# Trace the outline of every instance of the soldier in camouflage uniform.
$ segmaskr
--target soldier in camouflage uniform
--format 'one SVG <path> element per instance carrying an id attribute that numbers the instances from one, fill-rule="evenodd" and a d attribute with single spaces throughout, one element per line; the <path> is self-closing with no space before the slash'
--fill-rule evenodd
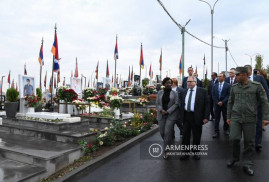
<path id="1" fill-rule="evenodd" d="M 233 159 L 226 165 L 231 168 L 234 164 L 240 160 L 240 142 L 243 132 L 244 142 L 244 148 L 242 161 L 243 163 L 243 170 L 249 175 L 253 176 L 254 172 L 252 168 L 253 164 L 254 149 L 256 128 L 256 119 L 257 109 L 258 104 L 262 104 L 263 122 L 268 124 L 268 115 L 269 107 L 265 91 L 260 83 L 253 81 L 248 80 L 248 72 L 247 68 L 243 67 L 236 67 L 236 78 L 238 83 L 233 85 L 230 94 L 227 111 L 227 122 L 230 126 L 230 138 L 233 143 Z"/>

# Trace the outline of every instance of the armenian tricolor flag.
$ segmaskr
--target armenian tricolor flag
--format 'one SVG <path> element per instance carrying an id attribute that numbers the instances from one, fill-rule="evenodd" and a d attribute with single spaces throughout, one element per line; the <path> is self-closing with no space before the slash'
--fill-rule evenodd
<path id="1" fill-rule="evenodd" d="M 179 73 L 181 76 L 182 72 L 182 54 L 181 56 L 179 66 Z"/>
<path id="2" fill-rule="evenodd" d="M 117 35 L 116 37 L 116 43 L 114 53 L 114 60 L 117 61 L 115 60 L 119 59 L 118 52 L 117 39 Z"/>
<path id="3" fill-rule="evenodd" d="M 10 75 L 11 71 L 9 71 L 9 75 L 8 76 L 7 81 L 10 85 L 11 82 L 10 81 Z"/>
<path id="4" fill-rule="evenodd" d="M 54 58 L 53 71 L 56 72 L 58 71 L 60 67 L 59 66 L 59 59 L 60 61 L 58 51 L 58 47 L 57 34 L 55 29 L 55 34 L 54 41 L 51 51 L 54 56 Z"/>
<path id="5" fill-rule="evenodd" d="M 43 66 L 44 65 L 43 54 L 43 39 L 42 37 L 42 42 L 39 54 L 39 56 L 38 60 L 40 64 L 40 66 Z"/>
<path id="6" fill-rule="evenodd" d="M 143 55 L 142 42 L 141 45 L 141 49 L 140 60 L 139 64 L 142 69 L 144 69 L 144 60 Z"/>

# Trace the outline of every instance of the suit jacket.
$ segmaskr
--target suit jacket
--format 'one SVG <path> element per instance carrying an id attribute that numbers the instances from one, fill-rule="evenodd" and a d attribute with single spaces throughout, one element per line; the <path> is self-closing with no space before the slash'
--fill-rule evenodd
<path id="1" fill-rule="evenodd" d="M 266 92 L 267 98 L 269 101 L 269 89 L 266 81 L 263 76 L 259 75 L 253 75 L 253 81 L 255 81 L 261 83 L 263 87 Z"/>
<path id="2" fill-rule="evenodd" d="M 209 86 L 208 91 L 208 95 L 212 95 L 212 89 L 215 84 L 218 83 L 218 79 L 217 78 L 214 84 L 213 80 L 211 80 Z M 210 99 L 212 98 L 211 96 Z"/>
<path id="3" fill-rule="evenodd" d="M 217 105 L 218 102 L 222 102 L 224 106 L 227 106 L 227 103 L 229 98 L 231 87 L 231 85 L 226 82 L 224 82 L 223 85 L 221 93 L 221 95 L 219 98 L 219 84 L 215 84 L 213 87 L 212 92 L 212 98 L 215 105 Z"/>
<path id="4" fill-rule="evenodd" d="M 179 103 L 178 101 L 179 105 L 179 109 L 181 110 L 181 105 L 183 94 L 185 90 L 183 88 L 179 87 L 178 86 L 176 90 L 178 93 L 178 97 Z"/>
<path id="5" fill-rule="evenodd" d="M 179 104 L 178 93 L 175 91 L 171 90 L 170 95 L 170 100 L 168 104 L 168 111 L 167 109 L 168 115 L 168 120 L 178 120 L 179 116 Z M 162 114 L 161 111 L 163 110 L 162 103 L 162 99 L 164 92 L 163 90 L 160 90 L 158 93 L 156 101 L 157 113 L 157 119 L 159 122 L 162 118 Z"/>
<path id="6" fill-rule="evenodd" d="M 231 81 L 230 77 L 228 77 L 225 79 L 225 83 L 226 82 L 230 84 L 230 79 Z M 238 83 L 237 82 L 235 78 L 234 79 L 233 85 L 234 84 Z"/>
<path id="7" fill-rule="evenodd" d="M 209 119 L 210 111 L 210 105 L 207 92 L 204 88 L 198 87 L 197 87 L 195 100 L 194 111 L 195 124 L 199 126 L 202 126 L 203 124 L 203 119 Z M 182 109 L 181 111 L 182 121 L 184 125 L 184 121 L 185 105 L 188 103 L 185 103 L 185 100 L 187 93 L 188 90 L 185 90 L 182 97 L 181 107 Z"/>
<path id="8" fill-rule="evenodd" d="M 182 84 L 182 88 L 185 89 L 187 89 L 187 81 L 188 77 L 184 77 Z M 202 81 L 197 78 L 197 86 L 199 87 L 203 87 L 202 82 Z"/>

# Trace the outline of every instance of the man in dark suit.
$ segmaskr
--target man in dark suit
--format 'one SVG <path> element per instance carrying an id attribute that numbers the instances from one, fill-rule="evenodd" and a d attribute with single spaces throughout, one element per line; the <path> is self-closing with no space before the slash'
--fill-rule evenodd
<path id="1" fill-rule="evenodd" d="M 262 109 L 261 105 L 258 106 L 257 117 L 256 133 L 255 140 L 255 148 L 257 151 L 261 151 L 262 147 L 261 143 L 262 141 Z M 248 68 L 248 74 L 249 80 L 259 82 L 263 87 L 266 93 L 268 101 L 269 99 L 269 91 L 268 86 L 266 82 L 266 81 L 263 76 L 257 75 L 253 75 L 252 72 L 252 66 L 250 65 L 246 65 L 244 66 Z"/>
<path id="2" fill-rule="evenodd" d="M 238 82 L 236 81 L 235 77 L 236 79 L 235 74 L 235 68 L 231 68 L 229 72 L 229 77 L 226 78 L 225 81 L 226 82 L 230 84 L 231 86 L 236 83 Z"/>
<path id="3" fill-rule="evenodd" d="M 229 126 L 226 121 L 227 121 L 227 103 L 229 98 L 231 87 L 231 85 L 225 82 L 224 83 L 225 75 L 222 73 L 221 72 L 218 76 L 218 83 L 213 86 L 212 93 L 212 97 L 214 105 L 215 121 L 215 134 L 211 137 L 215 138 L 219 137 L 219 125 L 221 113 L 222 113 L 224 123 L 223 127 L 225 135 L 229 135 Z"/>
<path id="4" fill-rule="evenodd" d="M 188 87 L 188 89 L 184 91 L 183 96 L 182 94 L 181 111 L 181 118 L 183 121 L 183 138 L 182 145 L 186 146 L 190 146 L 190 142 L 191 132 L 193 133 L 193 146 L 199 147 L 198 146 L 200 145 L 202 130 L 202 125 L 208 122 L 209 116 L 209 102 L 207 93 L 205 89 L 200 87 L 196 86 L 197 82 L 196 78 L 193 76 L 189 76 L 187 81 Z M 186 159 L 190 156 L 188 155 L 182 155 L 180 159 L 182 160 Z M 199 155 L 195 154 L 194 157 L 197 160 L 201 159 Z M 192 151 L 194 152 L 198 152 L 200 151 L 196 148 L 197 149 Z"/>
<path id="5" fill-rule="evenodd" d="M 186 77 L 184 77 L 182 84 L 182 88 L 185 89 L 187 89 L 187 82 L 188 76 Z M 188 69 L 188 75 L 191 76 L 193 75 L 193 69 L 194 68 L 190 67 Z"/>
<path id="6" fill-rule="evenodd" d="M 211 117 L 210 121 L 211 120 L 213 121 L 215 118 L 213 107 L 212 91 L 213 86 L 217 83 L 218 83 L 217 74 L 216 72 L 213 72 L 211 76 L 211 80 L 209 84 L 208 91 L 209 98 L 210 104 L 210 111 Z"/>

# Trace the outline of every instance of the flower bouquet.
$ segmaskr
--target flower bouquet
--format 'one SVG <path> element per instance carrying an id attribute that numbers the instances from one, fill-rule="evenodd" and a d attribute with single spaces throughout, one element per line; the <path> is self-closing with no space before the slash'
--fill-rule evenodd
<path id="1" fill-rule="evenodd" d="M 89 88 L 85 88 L 83 91 L 83 99 L 88 101 L 89 96 L 90 97 L 95 97 L 93 96 L 97 95 L 97 91 L 93 90 L 95 89 Z"/>
<path id="2" fill-rule="evenodd" d="M 120 97 L 116 96 L 112 96 L 111 98 L 110 96 L 110 104 L 112 108 L 118 108 L 118 110 L 121 106 L 123 102 L 123 99 Z"/>
<path id="3" fill-rule="evenodd" d="M 147 104 L 148 103 L 150 102 L 146 99 L 144 98 L 140 98 L 138 99 L 140 104 L 143 105 Z"/>
<path id="4" fill-rule="evenodd" d="M 32 95 L 30 96 L 26 96 L 25 99 L 27 102 L 25 105 L 25 106 L 30 107 L 34 107 L 34 108 L 38 107 L 41 103 L 41 101 L 40 97 Z"/>
<path id="5" fill-rule="evenodd" d="M 64 90 L 63 91 L 63 97 L 66 102 L 71 102 L 78 99 L 78 96 L 76 92 L 72 89 L 66 89 Z"/>
<path id="6" fill-rule="evenodd" d="M 118 89 L 114 88 L 112 88 L 111 93 L 112 96 L 117 96 L 119 91 Z"/>
<path id="7" fill-rule="evenodd" d="M 86 109 L 86 105 L 76 105 L 76 108 L 79 110 L 85 110 Z M 72 103 L 79 104 L 84 104 L 84 103 L 81 99 L 77 99 L 77 100 L 72 101 Z"/>

